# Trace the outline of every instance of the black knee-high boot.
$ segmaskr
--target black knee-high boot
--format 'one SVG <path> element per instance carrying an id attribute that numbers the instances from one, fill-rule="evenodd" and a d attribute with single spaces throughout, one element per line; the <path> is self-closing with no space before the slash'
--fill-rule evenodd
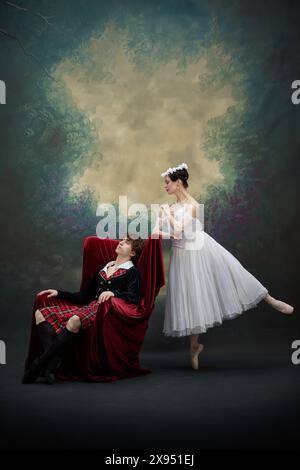
<path id="1" fill-rule="evenodd" d="M 23 376 L 22 383 L 25 384 L 34 383 L 37 378 L 44 367 L 48 365 L 51 359 L 60 354 L 65 344 L 71 340 L 72 338 L 76 337 L 77 333 L 73 333 L 66 328 L 64 328 L 61 332 L 57 334 L 49 348 L 40 356 L 34 360 L 31 366 L 25 373 Z"/>
<path id="2" fill-rule="evenodd" d="M 55 331 L 53 327 L 45 320 L 36 325 L 37 330 L 41 347 L 44 353 L 51 345 L 54 339 L 55 335 Z M 45 377 L 47 383 L 51 384 L 55 381 L 55 376 L 53 375 L 58 369 L 61 364 L 60 358 L 56 357 L 50 361 L 51 365 L 51 369 L 49 371 L 50 363 L 48 367 L 41 371 L 40 375 Z"/>
<path id="3" fill-rule="evenodd" d="M 51 358 L 45 369 L 44 374 L 45 379 L 46 383 L 50 385 L 54 383 L 55 381 L 55 375 L 62 363 L 62 360 L 60 355 L 55 355 L 55 356 Z"/>
<path id="4" fill-rule="evenodd" d="M 54 328 L 46 321 L 44 320 L 36 325 L 37 330 L 40 343 L 43 352 L 45 352 L 51 345 L 54 338 L 55 332 Z"/>

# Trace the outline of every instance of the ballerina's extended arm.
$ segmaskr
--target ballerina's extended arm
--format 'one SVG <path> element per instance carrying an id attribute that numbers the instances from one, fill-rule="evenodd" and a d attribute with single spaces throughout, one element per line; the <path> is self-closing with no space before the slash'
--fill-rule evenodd
<path id="1" fill-rule="evenodd" d="M 185 214 L 184 218 L 179 221 L 175 220 L 171 210 L 170 210 L 169 206 L 163 205 L 160 208 L 159 216 L 157 220 L 154 228 L 152 234 L 168 238 L 181 239 L 184 232 L 191 221 L 191 219 L 196 219 L 197 214 L 197 210 L 195 206 L 192 206 L 192 217 L 189 212 L 187 215 Z M 167 232 L 162 230 L 162 224 L 165 219 L 167 219 L 168 226 L 171 229 Z M 163 212 L 167 214 L 162 215 Z"/>
<path id="2" fill-rule="evenodd" d="M 151 237 L 155 238 L 160 236 L 164 238 L 172 238 L 172 234 L 169 232 L 163 231 L 162 228 L 165 216 L 164 218 L 163 215 L 163 206 L 161 206 L 159 211 L 159 215 L 156 220 L 156 222 L 151 234 Z"/>

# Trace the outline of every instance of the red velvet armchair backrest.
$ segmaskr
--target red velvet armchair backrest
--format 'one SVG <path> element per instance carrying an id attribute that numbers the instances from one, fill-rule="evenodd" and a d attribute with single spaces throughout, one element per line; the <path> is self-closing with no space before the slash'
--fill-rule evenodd
<path id="1" fill-rule="evenodd" d="M 155 299 L 160 289 L 165 283 L 165 277 L 164 273 L 162 243 L 160 239 L 152 239 L 149 237 L 145 242 L 142 252 L 136 264 L 141 274 L 141 299 L 138 308 L 147 311 L 153 307 Z M 98 268 L 102 267 L 110 261 L 116 258 L 115 250 L 120 240 L 114 240 L 106 238 L 102 238 L 95 236 L 90 236 L 85 238 L 83 245 L 83 263 L 81 287 L 83 287 L 87 280 L 92 277 Z"/>

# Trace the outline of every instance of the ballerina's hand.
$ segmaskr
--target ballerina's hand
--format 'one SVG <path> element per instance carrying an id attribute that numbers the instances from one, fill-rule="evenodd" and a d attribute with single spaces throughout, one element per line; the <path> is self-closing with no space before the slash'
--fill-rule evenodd
<path id="1" fill-rule="evenodd" d="M 160 234 L 159 230 L 158 228 L 154 228 L 151 234 L 151 238 L 158 238 Z"/>
<path id="2" fill-rule="evenodd" d="M 171 233 L 170 236 L 171 239 L 178 240 L 182 239 L 181 233 Z"/>
<path id="3" fill-rule="evenodd" d="M 39 296 L 44 294 L 48 294 L 47 297 L 48 298 L 52 297 L 56 297 L 58 295 L 58 291 L 53 289 L 47 289 L 49 290 L 44 290 L 39 292 L 37 295 L 39 295 Z"/>
<path id="4" fill-rule="evenodd" d="M 161 204 L 159 208 L 159 212 L 160 216 L 163 215 L 165 216 L 170 210 L 170 208 L 168 204 Z"/>

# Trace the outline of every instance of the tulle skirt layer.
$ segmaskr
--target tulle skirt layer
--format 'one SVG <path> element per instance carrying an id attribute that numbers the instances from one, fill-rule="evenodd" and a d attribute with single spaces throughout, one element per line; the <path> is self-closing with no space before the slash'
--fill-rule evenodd
<path id="1" fill-rule="evenodd" d="M 170 255 L 164 324 L 163 333 L 167 336 L 183 336 L 202 333 L 206 332 L 208 328 L 221 324 L 225 320 L 235 318 L 243 312 L 257 306 L 269 291 L 249 272 L 241 264 L 233 255 L 208 234 L 202 230 L 203 243 L 200 249 L 188 249 L 172 246 Z"/>

